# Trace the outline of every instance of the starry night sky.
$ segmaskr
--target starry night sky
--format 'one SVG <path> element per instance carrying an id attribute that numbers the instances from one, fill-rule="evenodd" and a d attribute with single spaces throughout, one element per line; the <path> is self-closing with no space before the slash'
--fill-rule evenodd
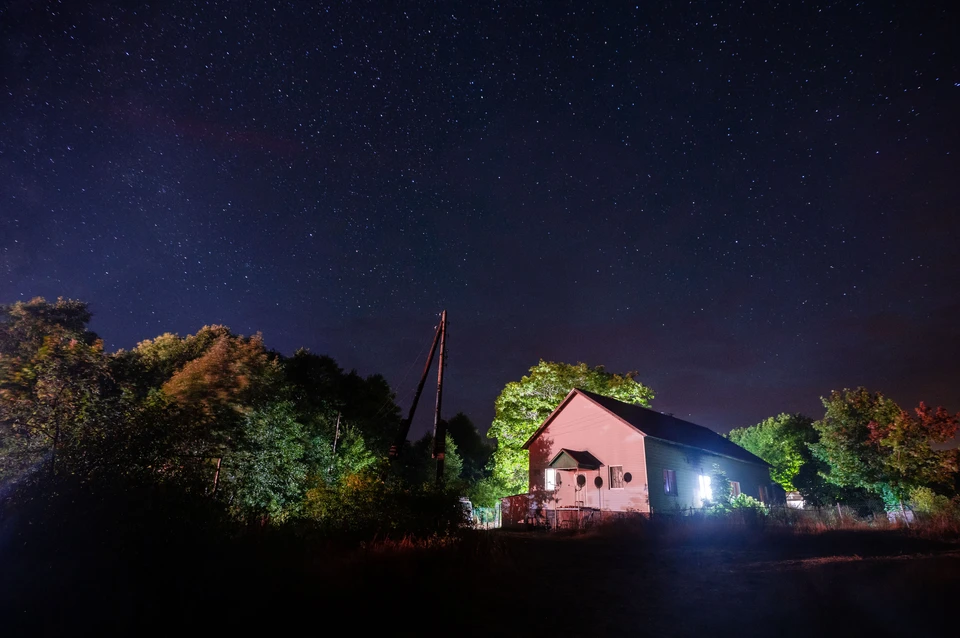
<path id="1" fill-rule="evenodd" d="M 960 410 L 960 214 L 960 60 L 955 3 L 603 3 L 573 2 L 367 3 L 155 2 L 63 3 L 22 0 L 0 8 L 0 301 L 63 296 L 87 300 L 96 314 L 92 326 L 114 350 L 167 331 L 189 334 L 204 324 L 223 323 L 244 334 L 263 331 L 268 346 L 288 354 L 302 345 L 363 373 L 383 372 L 407 406 L 440 309 L 450 311 L 446 412 L 464 410 L 485 430 L 499 390 L 542 358 L 633 370 L 658 394 L 653 407 L 725 431 L 786 410 L 821 415 L 820 396 L 845 386 L 866 385 L 910 406 L 924 400 Z"/>

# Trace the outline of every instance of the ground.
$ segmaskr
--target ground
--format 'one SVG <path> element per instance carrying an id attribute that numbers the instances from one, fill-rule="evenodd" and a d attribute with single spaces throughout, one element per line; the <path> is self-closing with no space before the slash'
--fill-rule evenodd
<path id="1" fill-rule="evenodd" d="M 960 587 L 960 545 L 917 538 L 901 532 L 831 532 L 807 536 L 716 533 L 671 539 L 626 529 L 565 536 L 545 533 L 486 532 L 430 549 L 384 547 L 377 543 L 362 551 L 294 547 L 285 552 L 249 545 L 243 552 L 193 548 L 127 560 L 108 551 L 39 560 L 8 555 L 1 579 L 4 635 L 169 635 L 187 628 L 212 630 L 222 637 L 260 632 L 306 631 L 306 635 L 328 633 L 334 625 L 355 634 L 386 633 L 405 635 L 599 635 L 612 631 L 629 635 L 683 635 L 794 636 L 855 634 L 902 636 L 942 635 L 953 624 L 954 602 Z"/>

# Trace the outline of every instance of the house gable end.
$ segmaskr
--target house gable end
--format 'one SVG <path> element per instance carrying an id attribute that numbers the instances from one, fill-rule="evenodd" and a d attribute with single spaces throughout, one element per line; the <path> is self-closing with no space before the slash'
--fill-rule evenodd
<path id="1" fill-rule="evenodd" d="M 588 401 L 593 405 L 599 408 L 613 418 L 634 431 L 644 434 L 641 430 L 605 406 L 596 401 L 586 393 L 576 388 L 569 393 L 561 403 L 544 421 L 520 448 L 528 451 L 531 445 L 556 418 L 559 413 L 576 397 L 580 397 Z"/>

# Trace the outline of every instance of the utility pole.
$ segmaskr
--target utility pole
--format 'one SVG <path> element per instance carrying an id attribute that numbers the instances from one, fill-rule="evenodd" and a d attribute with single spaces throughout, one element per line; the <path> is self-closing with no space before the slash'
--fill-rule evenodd
<path id="1" fill-rule="evenodd" d="M 432 457 L 437 460 L 436 480 L 438 485 L 442 485 L 444 468 L 446 426 L 441 417 L 443 378 L 444 369 L 446 361 L 446 336 L 447 314 L 445 309 L 441 314 L 439 323 L 412 403 L 407 418 L 401 422 L 394 444 L 390 447 L 389 458 L 391 462 L 395 461 L 399 456 L 404 445 L 435 354 L 439 348 L 439 359 L 437 383 L 437 393 L 434 420 L 434 444 Z M 383 478 L 387 475 L 385 470 Z"/>
<path id="2" fill-rule="evenodd" d="M 445 443 L 446 426 L 441 417 L 442 392 L 445 361 L 446 311 L 444 310 L 441 315 L 439 356 L 437 390 L 435 414 L 434 443 L 433 456 L 437 461 L 436 474 L 437 485 L 443 485 L 444 477 Z"/>
<path id="3" fill-rule="evenodd" d="M 402 421 L 395 440 L 389 451 L 389 457 L 390 461 L 395 461 L 399 456 L 406 441 L 416 409 L 424 387 L 442 331 L 445 314 L 445 310 L 441 316 L 441 323 L 438 324 L 434 338 L 412 403 L 406 419 Z"/>

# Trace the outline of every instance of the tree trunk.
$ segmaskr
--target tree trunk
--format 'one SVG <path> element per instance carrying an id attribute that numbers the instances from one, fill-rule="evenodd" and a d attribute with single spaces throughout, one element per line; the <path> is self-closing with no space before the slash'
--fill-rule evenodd
<path id="1" fill-rule="evenodd" d="M 903 522 L 909 527 L 910 526 L 909 521 L 906 516 L 904 504 L 902 496 L 899 499 L 900 510 Z"/>
<path id="2" fill-rule="evenodd" d="M 55 428 L 55 431 L 53 439 L 53 447 L 51 459 L 51 478 L 55 477 L 56 460 L 57 448 L 59 440 L 60 429 L 58 424 Z"/>
<path id="3" fill-rule="evenodd" d="M 222 457 L 218 457 L 217 462 L 216 470 L 214 480 L 212 494 L 216 493 L 218 485 L 218 481 L 221 468 L 222 461 Z"/>

